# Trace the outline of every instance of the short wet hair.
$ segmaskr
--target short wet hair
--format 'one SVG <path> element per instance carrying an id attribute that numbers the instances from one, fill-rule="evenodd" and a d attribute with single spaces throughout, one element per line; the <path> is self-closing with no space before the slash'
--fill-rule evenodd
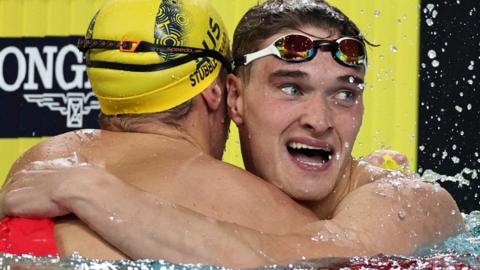
<path id="1" fill-rule="evenodd" d="M 339 34 L 343 36 L 349 36 L 359 38 L 365 45 L 365 40 L 356 24 L 347 17 L 342 11 L 322 0 L 268 0 L 251 8 L 242 18 L 237 27 L 234 34 L 233 45 L 233 59 L 238 59 L 246 54 L 254 52 L 260 49 L 260 44 L 265 40 L 279 32 L 286 29 L 290 29 L 299 28 L 306 25 L 323 28 L 332 31 L 332 34 Z M 245 70 L 241 67 L 236 67 L 237 75 L 240 70 Z"/>

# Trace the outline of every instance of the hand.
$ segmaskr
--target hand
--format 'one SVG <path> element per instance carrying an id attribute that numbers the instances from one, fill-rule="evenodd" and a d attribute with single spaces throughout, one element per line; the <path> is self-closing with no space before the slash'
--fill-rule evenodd
<path id="1" fill-rule="evenodd" d="M 385 149 L 381 149 L 383 150 L 378 150 L 374 152 L 366 157 L 361 159 L 375 166 L 383 168 L 389 170 L 396 170 L 400 171 L 404 173 L 409 173 L 409 164 L 407 156 L 397 151 Z"/>
<path id="2" fill-rule="evenodd" d="M 25 217 L 53 217 L 65 215 L 70 213 L 69 200 L 76 197 L 81 192 L 92 192 L 94 182 L 105 179 L 110 174 L 100 167 L 78 161 L 78 158 L 73 162 L 65 162 L 65 159 L 39 162 L 39 160 L 28 165 L 21 171 L 15 174 L 9 179 L 0 193 L 0 214 Z"/>

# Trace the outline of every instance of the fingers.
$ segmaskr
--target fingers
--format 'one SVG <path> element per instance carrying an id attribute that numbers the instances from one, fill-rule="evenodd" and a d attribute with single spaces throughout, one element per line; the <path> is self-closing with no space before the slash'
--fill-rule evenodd
<path id="1" fill-rule="evenodd" d="M 408 169 L 409 165 L 408 158 L 403 154 L 397 151 L 392 150 L 388 149 L 383 149 L 374 152 L 365 158 L 364 160 L 368 162 L 373 165 L 389 170 L 397 170 L 401 171 L 405 173 L 409 171 Z"/>
<path id="2" fill-rule="evenodd" d="M 52 217 L 66 214 L 66 210 L 57 204 L 52 198 L 52 193 L 56 192 L 58 186 L 57 179 L 54 178 L 56 171 L 54 170 L 22 170 L 11 177 L 11 181 L 4 186 L 1 193 L 0 202 L 1 206 L 0 208 L 1 214 L 5 215 L 25 217 Z"/>

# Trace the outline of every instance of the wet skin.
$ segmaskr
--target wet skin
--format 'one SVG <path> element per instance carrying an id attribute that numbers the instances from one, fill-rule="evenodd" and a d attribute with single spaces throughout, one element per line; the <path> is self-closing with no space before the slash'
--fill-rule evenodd
<path id="1" fill-rule="evenodd" d="M 250 78 L 243 84 L 238 82 L 230 84 L 236 91 L 230 94 L 229 106 L 234 107 L 232 118 L 239 127 L 242 144 L 242 151 L 247 169 L 263 179 L 273 179 L 272 183 L 297 200 L 323 200 L 338 184 L 342 178 L 349 178 L 352 159 L 351 155 L 352 147 L 361 125 L 364 108 L 362 98 L 364 72 L 363 68 L 352 68 L 340 65 L 333 58 L 330 51 L 319 51 L 313 60 L 300 63 L 288 63 L 271 56 L 258 59 L 251 63 Z M 266 47 L 283 35 L 294 33 L 307 34 L 314 39 L 335 39 L 339 37 L 322 28 L 305 26 L 297 30 L 288 30 L 277 34 L 264 41 L 260 48 Z"/>

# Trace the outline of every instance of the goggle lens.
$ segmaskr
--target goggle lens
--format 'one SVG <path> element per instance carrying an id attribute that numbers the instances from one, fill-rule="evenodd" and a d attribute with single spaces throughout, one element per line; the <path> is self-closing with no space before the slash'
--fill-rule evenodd
<path id="1" fill-rule="evenodd" d="M 360 65 L 364 64 L 365 60 L 365 53 L 363 44 L 355 39 L 345 38 L 338 41 L 338 48 L 334 55 L 343 62 L 349 65 Z"/>
<path id="2" fill-rule="evenodd" d="M 289 35 L 278 40 L 275 44 L 275 46 L 278 50 L 282 59 L 288 61 L 303 61 L 307 59 L 311 59 L 315 55 L 316 51 L 313 47 L 313 41 L 306 36 L 298 35 Z"/>

